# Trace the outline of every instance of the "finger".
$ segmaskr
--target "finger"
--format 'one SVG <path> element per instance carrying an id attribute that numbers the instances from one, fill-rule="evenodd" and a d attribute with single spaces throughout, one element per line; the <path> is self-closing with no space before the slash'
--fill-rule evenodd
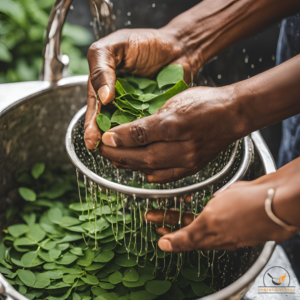
<path id="1" fill-rule="evenodd" d="M 152 222 L 150 223 L 162 225 L 163 223 L 168 225 L 172 225 L 173 226 L 178 225 L 179 219 L 179 215 L 180 215 L 179 211 L 171 210 L 167 210 L 165 215 L 165 210 L 151 210 L 147 212 L 146 216 L 145 217 L 145 212 L 142 213 L 144 223 L 147 218 L 147 222 Z M 194 214 L 190 212 L 184 212 L 181 221 L 183 226 L 186 226 L 193 222 L 194 218 Z"/>
<path id="2" fill-rule="evenodd" d="M 190 142 L 158 142 L 149 145 L 145 147 L 131 148 L 115 148 L 107 146 L 102 144 L 99 148 L 100 154 L 106 158 L 117 163 L 119 168 L 132 169 L 137 168 L 137 170 L 149 169 L 153 170 L 160 169 L 168 169 L 172 167 L 178 168 L 183 167 L 191 163 L 191 159 L 188 153 L 190 153 Z M 187 155 L 182 155 L 183 152 Z M 182 157 L 179 160 L 178 157 Z"/>
<path id="3" fill-rule="evenodd" d="M 167 227 L 158 227 L 157 226 L 156 231 L 157 234 L 162 236 L 171 232 L 171 228 Z"/>
<path id="4" fill-rule="evenodd" d="M 147 175 L 147 181 L 150 183 L 166 183 L 178 180 L 191 175 L 195 174 L 197 171 L 197 169 L 176 168 L 170 168 L 172 169 L 157 170 L 153 170 L 152 174 L 151 175 Z M 201 168 L 200 166 L 199 169 Z"/>
<path id="5" fill-rule="evenodd" d="M 101 104 L 100 100 L 98 103 L 98 112 L 96 106 L 96 101 L 95 92 L 92 86 L 91 81 L 89 76 L 88 83 L 87 104 L 87 109 L 85 117 L 85 123 L 84 127 L 85 131 L 84 136 L 85 143 L 87 148 L 91 150 L 95 148 L 97 143 L 100 139 L 101 138 L 101 134 L 97 124 L 96 121 L 97 114 L 100 112 Z"/>
<path id="6" fill-rule="evenodd" d="M 133 171 L 139 171 L 146 174 L 147 175 L 151 175 L 153 171 L 149 169 L 145 169 L 141 168 L 138 166 L 130 168 L 128 166 L 120 164 L 117 162 L 112 161 L 112 163 L 116 168 L 121 169 L 126 169 L 130 170 L 129 169 Z"/>
<path id="7" fill-rule="evenodd" d="M 127 147 L 129 148 L 141 146 L 149 144 L 153 142 L 168 140 L 167 133 L 168 129 L 167 129 L 165 124 L 162 124 L 163 121 L 159 114 L 155 114 L 148 117 L 143 118 L 126 124 L 121 125 L 111 129 L 104 134 L 102 140 L 105 145 L 112 147 Z"/>
<path id="8" fill-rule="evenodd" d="M 116 67 L 122 59 L 123 55 L 122 47 L 117 48 L 110 46 L 107 43 L 108 39 L 102 39 L 92 45 L 89 50 L 87 55 L 89 66 L 92 86 L 99 96 L 101 102 L 105 105 L 112 101 L 115 96 L 115 88 L 116 76 L 115 71 Z"/>
<path id="9" fill-rule="evenodd" d="M 161 250 L 167 252 L 175 252 L 177 253 L 185 251 L 190 251 L 196 249 L 197 249 L 196 245 L 194 244 L 189 232 L 188 227 L 185 227 L 181 229 L 172 233 L 164 235 L 158 242 L 158 245 Z"/>

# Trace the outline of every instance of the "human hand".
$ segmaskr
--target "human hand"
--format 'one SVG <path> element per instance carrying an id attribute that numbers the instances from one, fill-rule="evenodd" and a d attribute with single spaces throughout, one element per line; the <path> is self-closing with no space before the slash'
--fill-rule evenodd
<path id="1" fill-rule="evenodd" d="M 117 168 L 124 168 L 145 172 L 148 182 L 158 182 L 162 183 L 176 180 L 195 173 L 202 168 L 220 152 L 233 142 L 244 135 L 243 128 L 244 120 L 242 115 L 238 112 L 233 100 L 234 96 L 234 89 L 230 86 L 223 88 L 216 88 L 200 87 L 188 89 L 168 100 L 162 108 L 151 116 L 118 126 L 106 132 L 103 136 L 102 143 L 98 149 L 100 154 L 112 161 Z"/>
<path id="2" fill-rule="evenodd" d="M 98 94 L 103 105 L 105 105 L 112 101 L 115 96 L 115 87 L 116 77 L 115 70 L 118 68 L 121 72 L 128 73 L 133 73 L 145 77 L 151 78 L 164 66 L 170 64 L 179 64 L 183 66 L 184 70 L 184 79 L 188 84 L 191 79 L 190 63 L 194 63 L 186 56 L 183 45 L 169 29 L 124 29 L 115 32 L 96 42 L 91 46 L 88 53 L 88 57 L 90 72 L 88 88 L 88 105 L 86 114 L 85 129 L 85 141 L 88 149 L 94 149 L 100 138 L 100 131 L 96 123 L 96 102 L 95 95 Z"/>
<path id="3" fill-rule="evenodd" d="M 157 232 L 165 235 L 159 240 L 158 245 L 163 251 L 172 252 L 176 252 L 189 251 L 197 249 L 218 250 L 235 250 L 240 247 L 248 246 L 262 243 L 266 241 L 273 240 L 279 243 L 290 238 L 298 232 L 300 227 L 299 215 L 300 209 L 299 201 L 300 193 L 300 189 L 297 183 L 300 173 L 300 158 L 280 169 L 275 173 L 264 176 L 251 182 L 239 182 L 232 185 L 223 192 L 215 194 L 213 198 L 206 206 L 199 216 L 193 220 L 190 213 L 186 213 L 183 218 L 185 227 L 173 233 L 169 233 L 161 227 Z M 282 220 L 289 224 L 294 225 L 289 231 L 274 223 L 268 216 L 265 211 L 265 200 L 267 196 L 267 190 L 274 187 L 275 193 L 273 204 L 273 213 Z M 157 224 L 162 224 L 163 214 L 155 210 L 147 213 L 147 220 Z M 174 211 L 169 211 L 164 223 L 173 225 L 178 224 L 179 213 Z"/>

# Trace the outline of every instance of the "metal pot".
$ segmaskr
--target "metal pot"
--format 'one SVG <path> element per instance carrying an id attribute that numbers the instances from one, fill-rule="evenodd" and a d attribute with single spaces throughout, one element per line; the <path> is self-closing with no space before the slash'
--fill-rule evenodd
<path id="1" fill-rule="evenodd" d="M 69 7 L 72 1 L 56 1 L 55 8 L 51 15 L 51 22 L 48 26 L 48 37 L 46 46 L 44 66 L 44 78 L 50 82 L 42 82 L 2 85 L 2 92 L 10 96 L 19 91 L 15 89 L 20 89 L 21 94 L 24 89 L 34 86 L 36 92 L 31 92 L 25 97 L 16 96 L 11 104 L 1 109 L 1 101 L 0 105 L 0 230 L 3 225 L 4 213 L 8 206 L 17 205 L 21 200 L 17 192 L 14 176 L 17 171 L 28 169 L 36 162 L 45 162 L 49 164 L 58 163 L 70 163 L 65 150 L 64 143 L 66 131 L 70 122 L 77 111 L 85 105 L 87 76 L 78 76 L 59 80 L 62 76 L 64 61 L 60 56 L 59 38 L 62 25 Z M 268 261 L 275 246 L 275 242 L 268 242 L 262 245 L 247 248 L 248 253 L 247 258 L 243 257 L 244 251 L 240 250 L 230 253 L 231 263 L 231 270 L 226 273 L 228 285 L 219 291 L 201 299 L 210 300 L 228 299 L 233 300 L 240 299 L 244 295 Z M 254 179 L 265 174 L 274 172 L 276 168 L 272 156 L 259 132 L 255 132 L 250 135 L 255 149 L 247 149 L 254 152 L 254 162 L 247 179 Z M 3 294 L 9 299 L 27 299 L 12 288 L 0 273 L 0 300 Z M 51 30 L 55 24 L 57 30 L 54 38 L 50 36 Z M 61 27 L 54 22 L 55 16 Z M 47 53 L 55 55 L 47 58 Z M 56 10 L 60 6 L 60 13 Z"/>

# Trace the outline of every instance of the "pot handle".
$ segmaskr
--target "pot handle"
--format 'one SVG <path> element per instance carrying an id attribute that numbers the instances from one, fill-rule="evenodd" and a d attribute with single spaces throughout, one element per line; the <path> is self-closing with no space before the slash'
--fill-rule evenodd
<path id="1" fill-rule="evenodd" d="M 22 295 L 13 288 L 5 279 L 1 273 L 0 274 L 0 295 L 4 295 L 6 298 L 4 299 L 11 300 L 29 300 L 24 296 Z"/>
<path id="2" fill-rule="evenodd" d="M 41 74 L 41 80 L 49 81 L 50 83 L 54 83 L 62 79 L 64 75 L 66 75 L 69 59 L 67 55 L 62 55 L 61 50 L 61 37 L 62 29 L 73 0 L 56 0 L 51 12 L 48 23 L 46 33 L 46 38 L 43 51 L 43 68 Z M 93 18 L 94 32 L 97 40 L 103 36 L 108 34 L 114 30 L 114 16 L 112 10 L 112 3 L 108 0 L 87 0 L 89 4 Z"/>

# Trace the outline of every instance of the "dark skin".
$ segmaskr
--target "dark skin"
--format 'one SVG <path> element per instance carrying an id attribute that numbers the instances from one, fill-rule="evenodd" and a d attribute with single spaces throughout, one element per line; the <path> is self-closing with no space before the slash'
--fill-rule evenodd
<path id="1" fill-rule="evenodd" d="M 300 55 L 279 66 L 252 78 L 226 87 L 218 88 L 196 87 L 183 92 L 169 100 L 159 111 L 152 116 L 113 128 L 103 135 L 102 143 L 98 149 L 102 155 L 111 160 L 116 167 L 141 171 L 146 173 L 148 182 L 167 182 L 176 180 L 197 172 L 232 142 L 254 131 L 282 120 L 300 112 L 300 104 L 299 99 Z M 100 132 L 94 119 L 101 108 L 101 102 L 96 110 L 95 90 L 104 106 L 114 99 L 115 69 L 151 78 L 166 64 L 180 64 L 184 67 L 186 83 L 204 63 L 242 38 L 258 31 L 272 23 L 300 11 L 300 1 L 290 0 L 283 1 L 275 0 L 239 0 L 205 0 L 193 8 L 177 17 L 166 26 L 160 29 L 135 29 L 118 31 L 92 44 L 88 54 L 90 77 L 88 87 L 88 104 L 85 127 L 85 140 L 87 148 L 93 149 L 100 138 Z M 266 196 L 266 185 L 260 185 L 257 180 L 254 185 L 241 187 L 230 194 L 236 185 L 216 197 L 208 206 L 200 216 L 188 226 L 160 240 L 159 245 L 163 251 L 182 251 L 176 245 L 186 246 L 188 250 L 200 248 L 213 249 L 230 249 L 271 239 L 279 227 L 266 217 L 262 204 Z M 213 211 L 218 211 L 229 223 L 234 219 L 238 219 L 237 230 L 227 228 L 226 237 L 221 238 L 223 226 L 213 227 L 205 221 L 216 218 Z M 268 234 L 262 235 L 257 226 L 255 232 L 257 239 L 247 232 L 251 218 L 245 223 L 246 218 L 240 219 L 235 217 L 241 212 L 238 208 L 255 217 L 261 226 L 266 226 Z M 202 235 L 193 237 L 190 244 L 181 242 L 189 237 L 189 226 L 196 226 L 207 238 Z M 277 182 L 272 176 L 266 176 L 269 187 Z M 287 222 L 298 226 L 290 216 L 284 216 Z M 240 195 L 236 200 L 229 201 L 235 194 Z M 255 206 L 250 199 L 260 199 Z M 287 172 L 280 175 L 290 177 L 291 173 Z M 213 236 L 219 236 L 218 242 L 214 242 Z M 285 239 L 291 236 L 281 234 Z M 240 207 L 238 201 L 244 201 Z M 234 236 L 236 230 L 240 236 Z M 216 228 L 212 233 L 209 228 Z M 248 193 L 243 192 L 249 187 Z M 227 203 L 224 208 L 221 203 Z M 200 243 L 204 239 L 207 243 Z M 213 210 L 208 209 L 213 206 Z"/>

